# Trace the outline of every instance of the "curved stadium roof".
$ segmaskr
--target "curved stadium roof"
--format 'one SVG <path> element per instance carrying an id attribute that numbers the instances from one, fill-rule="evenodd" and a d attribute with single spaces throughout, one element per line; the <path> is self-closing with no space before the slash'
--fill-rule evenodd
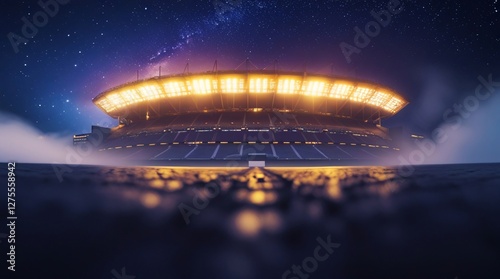
<path id="1" fill-rule="evenodd" d="M 409 103 L 406 100 L 391 89 L 372 83 L 337 77 L 296 73 L 268 71 L 226 71 L 224 72 L 214 72 L 165 76 L 156 77 L 125 84 L 106 91 L 95 97 L 93 101 L 99 108 L 109 115 L 114 118 L 133 115 L 151 115 L 156 116 L 194 112 L 246 109 L 263 109 L 325 113 L 333 115 L 348 115 L 366 120 L 393 116 Z"/>

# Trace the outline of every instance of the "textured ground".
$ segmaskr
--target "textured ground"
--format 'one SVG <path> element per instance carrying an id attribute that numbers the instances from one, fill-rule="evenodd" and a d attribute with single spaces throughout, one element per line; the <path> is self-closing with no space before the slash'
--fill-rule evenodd
<path id="1" fill-rule="evenodd" d="M 215 169 L 163 168 L 74 167 L 59 180 L 51 165 L 34 165 L 18 164 L 16 169 L 17 243 L 16 277 L 0 278 L 117 278 L 136 279 L 175 278 L 302 278 L 292 274 L 283 274 L 295 264 L 301 266 L 304 260 L 314 255 L 318 237 L 338 244 L 331 255 L 306 274 L 313 278 L 405 278 L 438 279 L 471 278 L 500 278 L 500 164 L 476 165 L 420 166 L 410 177 L 400 177 L 396 169 L 384 167 L 236 169 L 219 168 Z M 5 239 L 1 244 L 2 269 L 6 270 L 5 253 L 7 247 Z M 0 218 L 6 220 L 6 210 L 2 208 Z M 180 210 L 193 213 L 188 219 Z M 6 190 L 1 192 L 2 200 L 6 200 Z M 0 233 L 7 232 L 3 224 Z M 6 166 L 0 176 L 5 177 Z"/>

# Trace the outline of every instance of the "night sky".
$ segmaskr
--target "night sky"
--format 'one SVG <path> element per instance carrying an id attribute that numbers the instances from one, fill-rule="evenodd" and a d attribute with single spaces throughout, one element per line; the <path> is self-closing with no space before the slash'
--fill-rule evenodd
<path id="1" fill-rule="evenodd" d="M 22 32 L 24 16 L 33 23 L 33 16 L 43 8 L 35 1 L 6 0 L 0 4 L 1 17 L 0 112 L 14 114 L 44 132 L 73 133 L 89 132 L 91 124 L 110 125 L 116 123 L 92 104 L 91 99 L 106 89 L 136 79 L 137 69 L 141 79 L 157 75 L 160 64 L 163 74 L 182 73 L 186 63 L 190 63 L 190 72 L 209 71 L 217 58 L 220 70 L 234 69 L 248 58 L 259 68 L 273 68 L 273 60 L 278 60 L 279 69 L 346 76 L 373 81 L 393 88 L 412 103 L 399 114 L 384 123 L 389 126 L 403 124 L 417 130 L 428 131 L 439 124 L 443 109 L 471 93 L 478 84 L 477 77 L 493 74 L 493 80 L 500 80 L 500 23 L 500 4 L 497 0 L 469 1 L 401 1 L 404 10 L 391 16 L 391 20 L 359 53 L 351 54 L 349 64 L 339 45 L 344 42 L 354 46 L 355 26 L 363 29 L 373 18 L 371 11 L 387 10 L 389 0 L 381 1 L 332 0 L 326 1 L 271 0 L 209 1 L 75 1 L 60 6 L 32 38 L 25 38 Z M 13 34 L 21 43 L 17 46 L 11 43 Z"/>

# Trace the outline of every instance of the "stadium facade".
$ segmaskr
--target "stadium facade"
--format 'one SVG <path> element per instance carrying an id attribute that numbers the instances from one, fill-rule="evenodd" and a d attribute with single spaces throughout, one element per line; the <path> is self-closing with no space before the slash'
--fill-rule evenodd
<path id="1" fill-rule="evenodd" d="M 74 136 L 74 144 L 94 143 L 100 153 L 113 155 L 126 160 L 161 164 L 170 161 L 182 162 L 251 161 L 321 161 L 329 163 L 369 162 L 385 156 L 393 156 L 399 149 L 389 136 L 388 130 L 381 125 L 381 120 L 393 116 L 409 103 L 391 89 L 377 84 L 338 77 L 300 73 L 258 70 L 260 71 L 229 71 L 161 76 L 124 84 L 101 93 L 93 99 L 94 104 L 108 115 L 118 120 L 119 125 L 110 129 L 93 126 L 92 133 Z"/>

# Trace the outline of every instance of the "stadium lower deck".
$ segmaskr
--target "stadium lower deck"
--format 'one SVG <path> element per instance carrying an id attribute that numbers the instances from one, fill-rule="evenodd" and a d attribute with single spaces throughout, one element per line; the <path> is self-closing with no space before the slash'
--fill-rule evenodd
<path id="1" fill-rule="evenodd" d="M 214 160 L 224 161 L 229 160 L 252 160 L 257 156 L 265 156 L 265 160 L 345 160 L 364 161 L 375 160 L 394 153 L 398 150 L 388 137 L 385 128 L 353 119 L 301 113 L 249 112 L 210 112 L 168 116 L 117 127 L 100 147 L 99 151 L 132 161 Z"/>

